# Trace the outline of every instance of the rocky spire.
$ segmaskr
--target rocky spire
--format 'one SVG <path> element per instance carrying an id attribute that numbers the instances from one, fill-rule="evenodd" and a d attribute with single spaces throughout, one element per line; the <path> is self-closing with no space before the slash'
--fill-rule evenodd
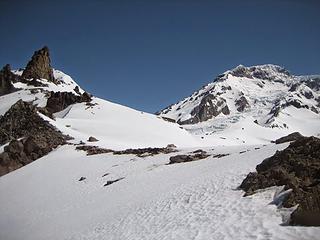
<path id="1" fill-rule="evenodd" d="M 35 52 L 31 59 L 28 63 L 24 71 L 23 72 L 22 77 L 26 79 L 33 79 L 33 78 L 37 79 L 41 78 L 49 80 L 47 81 L 55 82 L 54 76 L 53 75 L 53 71 L 50 64 L 50 59 L 48 46 L 47 48 L 46 46 L 41 49 Z"/>
<path id="2" fill-rule="evenodd" d="M 0 71 L 0 96 L 3 95 L 13 92 L 15 89 L 12 83 L 13 82 L 15 82 L 18 76 L 17 76 L 11 72 L 11 69 L 9 64 L 6 64 Z"/>

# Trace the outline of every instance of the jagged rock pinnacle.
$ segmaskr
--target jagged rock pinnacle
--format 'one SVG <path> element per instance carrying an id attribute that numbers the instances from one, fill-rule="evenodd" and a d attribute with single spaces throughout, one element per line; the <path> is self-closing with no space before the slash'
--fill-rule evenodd
<path id="1" fill-rule="evenodd" d="M 55 82 L 54 76 L 53 75 L 53 71 L 50 64 L 49 48 L 46 46 L 41 49 L 35 52 L 31 59 L 28 63 L 24 71 L 23 72 L 22 77 L 26 79 L 33 79 L 33 78 L 37 79 L 41 78 L 49 80 L 47 81 Z"/>

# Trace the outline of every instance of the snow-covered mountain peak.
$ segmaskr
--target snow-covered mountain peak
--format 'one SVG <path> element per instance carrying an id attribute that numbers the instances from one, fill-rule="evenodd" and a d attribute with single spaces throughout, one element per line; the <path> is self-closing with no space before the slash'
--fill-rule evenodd
<path id="1" fill-rule="evenodd" d="M 258 65 L 249 67 L 246 67 L 242 65 L 240 65 L 233 69 L 225 72 L 225 75 L 230 74 L 236 77 L 245 77 L 251 79 L 255 78 L 257 79 L 270 80 L 270 81 L 274 80 L 278 80 L 282 79 L 283 80 L 292 79 L 292 77 L 288 70 L 280 66 L 271 64 L 266 64 L 262 65 Z"/>
<path id="2" fill-rule="evenodd" d="M 183 100 L 162 110 L 158 114 L 168 120 L 177 122 L 186 129 L 194 133 L 201 135 L 209 135 L 229 129 L 238 124 L 242 124 L 243 120 L 251 122 L 252 128 L 262 127 L 265 129 L 277 128 L 286 131 L 291 131 L 296 128 L 296 124 L 290 123 L 290 120 L 284 120 L 281 118 L 290 116 L 293 120 L 303 113 L 306 118 L 314 118 L 319 120 L 320 104 L 320 82 L 318 76 L 297 76 L 290 74 L 288 70 L 276 65 L 267 64 L 248 67 L 241 65 L 218 76 L 210 83 Z M 241 129 L 244 127 L 236 127 Z M 297 129 L 301 131 L 304 129 Z"/>

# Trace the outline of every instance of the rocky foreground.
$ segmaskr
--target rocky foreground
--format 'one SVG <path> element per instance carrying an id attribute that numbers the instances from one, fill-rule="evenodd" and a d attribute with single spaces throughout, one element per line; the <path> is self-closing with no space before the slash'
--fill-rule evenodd
<path id="1" fill-rule="evenodd" d="M 38 115 L 37 108 L 30 103 L 24 102 L 20 100 L 12 106 L 0 120 L 0 146 L 6 143 L 10 143 L 4 147 L 4 151 L 0 155 L 0 176 L 19 168 L 47 154 L 60 145 L 66 144 L 66 140 L 70 138 L 70 137 L 64 135 L 48 122 Z"/>
<path id="2" fill-rule="evenodd" d="M 265 160 L 256 167 L 257 172 L 250 172 L 239 187 L 246 192 L 245 196 L 253 194 L 259 189 L 263 189 L 273 186 L 285 186 L 284 190 L 292 189 L 292 191 L 284 201 L 283 204 L 284 207 L 291 207 L 298 206 L 291 216 L 290 224 L 293 225 L 320 226 L 320 139 L 315 137 L 300 137 L 299 139 L 291 143 L 287 148 L 282 151 L 278 151 L 275 155 Z"/>

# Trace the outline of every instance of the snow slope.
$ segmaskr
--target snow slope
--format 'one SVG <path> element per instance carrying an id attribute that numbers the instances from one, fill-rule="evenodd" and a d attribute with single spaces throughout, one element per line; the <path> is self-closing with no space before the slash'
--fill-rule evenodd
<path id="1" fill-rule="evenodd" d="M 81 141 L 85 142 L 91 135 L 100 140 L 96 145 L 114 149 L 120 149 L 144 147 L 164 147 L 171 143 L 177 146 L 184 147 L 198 145 L 194 137 L 185 130 L 180 128 L 178 124 L 170 123 L 162 120 L 161 118 L 151 114 L 139 111 L 97 98 L 93 98 L 92 104 L 95 106 L 88 106 L 83 103 L 75 104 L 70 106 L 61 112 L 55 114 L 56 119 L 54 121 L 41 115 L 47 120 L 63 132 L 75 138 L 73 142 L 78 143 Z M 79 88 L 80 93 L 84 92 L 71 77 L 58 70 L 54 70 L 54 76 L 60 83 L 56 85 L 44 79 L 39 79 L 40 82 L 48 86 L 42 87 L 35 87 L 19 82 L 13 85 L 20 90 L 0 97 L 0 115 L 4 115 L 7 110 L 16 102 L 20 99 L 31 102 L 38 107 L 42 107 L 46 106 L 47 100 L 47 93 L 51 91 L 58 92 L 70 92 L 77 94 L 74 90 L 75 86 Z M 20 75 L 23 73 L 18 71 L 12 71 Z"/>
<path id="2" fill-rule="evenodd" d="M 272 188 L 250 197 L 242 198 L 243 192 L 236 189 L 249 171 L 253 171 L 256 165 L 279 150 L 285 148 L 288 144 L 274 145 L 269 141 L 297 130 L 306 135 L 319 134 L 319 115 L 310 110 L 318 93 L 312 89 L 314 97 L 309 103 L 304 99 L 303 104 L 310 104 L 309 109 L 286 106 L 268 123 L 270 109 L 277 104 L 279 98 L 286 99 L 290 97 L 286 93 L 288 89 L 285 84 L 273 80 L 264 87 L 264 93 L 259 92 L 261 87 L 257 86 L 258 79 L 231 77 L 211 84 L 196 93 L 193 98 L 212 90 L 226 91 L 220 95 L 225 98 L 231 114 L 229 116 L 219 115 L 213 119 L 195 124 L 181 125 L 164 121 L 162 117 L 189 119 L 192 109 L 200 102 L 190 100 L 172 107 L 169 111 L 158 116 L 138 111 L 94 97 L 90 105 L 83 103 L 74 104 L 55 114 L 54 120 L 38 113 L 45 119 L 64 133 L 74 137 L 70 142 L 76 144 L 82 141 L 86 143 L 112 149 L 119 149 L 145 147 L 161 147 L 172 143 L 178 146 L 179 153 L 163 154 L 142 158 L 132 155 L 121 155 L 105 154 L 86 156 L 85 152 L 76 150 L 72 144 L 59 147 L 43 157 L 0 178 L 0 239 L 12 240 L 25 239 L 69 239 L 181 239 L 185 240 L 230 239 L 295 239 L 316 240 L 320 234 L 320 228 L 312 227 L 292 227 L 282 226 L 283 219 L 289 214 L 289 210 L 278 209 L 271 204 L 276 188 Z M 46 106 L 48 91 L 68 91 L 77 94 L 74 90 L 77 85 L 82 94 L 83 90 L 68 76 L 55 69 L 54 76 L 60 80 L 60 84 L 49 83 L 44 79 L 38 80 L 48 85 L 44 87 L 35 87 L 20 83 L 15 83 L 15 87 L 21 90 L 0 97 L 0 115 L 3 115 L 17 100 L 31 101 L 39 107 Z M 194 162 L 168 165 L 170 155 L 189 153 L 201 147 L 211 154 L 207 159 Z M 248 99 L 251 107 L 243 112 L 237 112 L 235 102 L 241 91 Z M 100 141 L 92 143 L 86 142 L 89 136 L 95 136 Z M 230 154 L 221 158 L 214 158 L 212 154 Z M 110 185 L 104 186 L 108 181 L 122 179 Z M 273 70 L 275 74 L 281 77 L 287 74 Z M 230 85 L 231 90 L 226 90 L 225 82 Z M 82 177 L 86 178 L 82 181 L 78 181 Z M 4 146 L 0 146 L 1 153 Z"/>
<path id="3" fill-rule="evenodd" d="M 75 137 L 75 142 L 84 141 L 91 136 L 95 136 L 99 141 L 93 144 L 113 149 L 135 148 L 148 147 L 164 147 L 171 143 L 181 147 L 192 146 L 198 145 L 194 137 L 185 130 L 180 128 L 177 124 L 167 122 L 154 115 L 147 113 L 138 111 L 94 97 L 92 102 L 95 106 L 89 107 L 82 103 L 73 105 L 62 112 L 55 114 L 56 120 L 50 122 L 65 133 Z"/>
<path id="4" fill-rule="evenodd" d="M 226 153 L 231 155 L 219 159 L 210 157 L 204 160 L 182 164 L 166 165 L 170 155 L 160 155 L 152 157 L 140 158 L 132 155 L 116 156 L 109 154 L 86 156 L 84 152 L 76 152 L 73 146 L 64 146 L 37 161 L 0 178 L 0 192 L 5 194 L 0 195 L 0 239 L 12 240 L 17 239 L 144 239 L 204 239 L 300 239 L 316 240 L 320 234 L 320 228 L 312 227 L 281 227 L 282 217 L 286 213 L 269 204 L 273 200 L 274 188 L 251 197 L 242 198 L 243 192 L 236 189 L 248 172 L 252 170 L 261 160 L 274 154 L 276 150 L 282 149 L 288 145 L 284 145 L 221 147 L 206 150 L 213 154 Z M 122 177 L 125 179 L 105 187 L 105 182 Z M 191 151 L 193 149 L 183 149 L 182 153 Z M 82 176 L 87 178 L 83 181 L 77 181 Z M 240 154 L 244 150 L 248 152 Z"/>

